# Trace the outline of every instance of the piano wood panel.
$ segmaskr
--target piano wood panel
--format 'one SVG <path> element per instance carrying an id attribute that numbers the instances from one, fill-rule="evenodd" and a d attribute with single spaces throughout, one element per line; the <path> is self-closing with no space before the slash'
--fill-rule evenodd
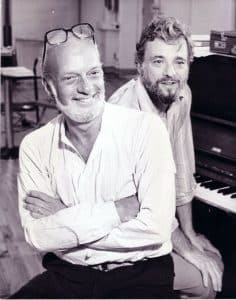
<path id="1" fill-rule="evenodd" d="M 194 199 L 193 204 L 193 220 L 196 231 L 203 234 L 218 248 L 221 253 L 224 263 L 223 287 L 221 293 L 217 295 L 217 298 L 221 298 L 225 299 L 232 298 L 236 299 L 236 287 L 235 283 L 236 273 L 236 238 L 235 234 L 236 230 L 236 215 L 228 213 L 222 210 L 203 203 L 196 199 Z"/>
<path id="2" fill-rule="evenodd" d="M 192 119 L 193 132 L 195 148 L 199 149 L 203 149 L 208 152 L 218 156 L 228 158 L 236 161 L 236 145 L 235 141 L 236 133 L 236 128 L 211 121 L 212 120 L 203 119 L 193 116 Z"/>

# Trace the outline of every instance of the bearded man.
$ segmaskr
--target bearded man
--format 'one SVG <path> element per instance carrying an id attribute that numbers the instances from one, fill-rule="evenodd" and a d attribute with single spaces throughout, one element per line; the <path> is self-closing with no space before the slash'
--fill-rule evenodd
<path id="1" fill-rule="evenodd" d="M 187 84 L 190 63 L 193 59 L 193 52 L 192 45 L 189 35 L 175 18 L 163 18 L 157 21 L 152 21 L 143 31 L 136 47 L 136 64 L 139 75 L 137 79 L 133 79 L 124 85 L 114 93 L 108 101 L 135 109 L 153 113 L 161 117 L 168 130 L 177 171 L 175 180 L 176 188 L 176 213 L 179 225 L 173 224 L 172 233 L 173 250 L 172 254 L 175 272 L 174 289 L 179 292 L 182 298 L 214 298 L 217 291 L 221 290 L 222 283 L 223 265 L 219 251 L 202 235 L 197 234 L 193 229 L 192 218 L 192 209 L 191 202 L 193 198 L 196 184 L 194 179 L 195 165 L 190 115 L 191 101 L 191 92 Z"/>

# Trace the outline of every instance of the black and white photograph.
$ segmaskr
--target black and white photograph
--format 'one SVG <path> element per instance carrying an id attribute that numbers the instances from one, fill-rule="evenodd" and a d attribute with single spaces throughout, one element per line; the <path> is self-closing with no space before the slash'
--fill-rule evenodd
<path id="1" fill-rule="evenodd" d="M 236 38 L 236 0 L 0 0 L 1 24 L 0 160 L 0 299 L 236 299 Z"/>

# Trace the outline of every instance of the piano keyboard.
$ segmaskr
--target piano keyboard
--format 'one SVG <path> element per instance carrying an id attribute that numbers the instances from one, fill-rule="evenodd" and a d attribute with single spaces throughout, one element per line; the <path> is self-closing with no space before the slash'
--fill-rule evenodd
<path id="1" fill-rule="evenodd" d="M 196 192 L 195 193 L 195 197 L 206 203 L 224 210 L 232 213 L 236 213 L 236 187 L 233 187 L 223 183 L 202 175 L 196 174 L 195 177 L 197 184 Z"/>

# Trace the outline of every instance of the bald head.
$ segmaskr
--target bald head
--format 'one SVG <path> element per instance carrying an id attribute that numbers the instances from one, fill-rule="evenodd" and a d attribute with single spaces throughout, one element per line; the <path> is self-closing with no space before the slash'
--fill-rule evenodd
<path id="1" fill-rule="evenodd" d="M 54 45 L 46 44 L 45 47 L 46 47 L 45 52 L 45 57 L 42 66 L 43 76 L 45 80 L 50 76 L 51 78 L 58 75 L 58 73 L 63 72 L 64 67 L 68 60 L 80 59 L 84 64 L 88 64 L 90 60 L 96 60 L 101 65 L 99 52 L 97 45 L 93 43 L 92 39 L 80 39 L 76 38 L 72 33 L 68 33 L 68 37 L 67 41 L 58 45 Z M 85 54 L 89 53 L 89 57 Z"/>

